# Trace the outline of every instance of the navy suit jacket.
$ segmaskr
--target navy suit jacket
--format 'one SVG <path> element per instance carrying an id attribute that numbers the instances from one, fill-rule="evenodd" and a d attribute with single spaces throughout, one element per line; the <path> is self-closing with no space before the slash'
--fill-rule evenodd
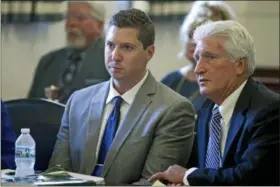
<path id="1" fill-rule="evenodd" d="M 219 169 L 205 169 L 206 150 L 208 143 L 209 134 L 208 130 L 211 117 L 211 112 L 214 104 L 211 100 L 206 100 L 198 114 L 198 120 L 196 126 L 196 136 L 193 150 L 187 168 L 194 167 L 200 168 L 190 174 L 187 179 L 190 185 L 279 185 L 279 99 L 279 95 L 271 91 L 263 85 L 249 78 L 238 99 L 231 119 L 222 162 L 223 166 Z"/>
<path id="2" fill-rule="evenodd" d="M 15 146 L 16 136 L 13 130 L 12 129 L 11 123 L 5 106 L 2 100 L 1 101 L 1 169 L 15 169 L 15 163 L 14 159 L 15 149 L 14 151 Z"/>

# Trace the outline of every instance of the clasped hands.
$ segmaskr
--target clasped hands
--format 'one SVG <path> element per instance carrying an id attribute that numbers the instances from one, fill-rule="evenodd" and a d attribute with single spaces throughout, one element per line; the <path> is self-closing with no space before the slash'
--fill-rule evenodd
<path id="1" fill-rule="evenodd" d="M 58 92 L 60 92 L 60 88 L 56 87 L 58 86 L 51 85 L 47 87 L 46 87 L 44 91 L 45 91 L 45 97 L 51 100 L 56 101 L 54 100 L 59 100 L 60 93 Z"/>
<path id="2" fill-rule="evenodd" d="M 173 166 L 169 166 L 167 170 L 163 172 L 159 172 L 155 174 L 148 179 L 150 183 L 151 182 L 156 182 L 154 181 L 158 180 L 169 186 L 183 186 L 184 184 L 184 179 L 185 173 L 187 170 L 187 169 L 182 167 L 178 165 L 171 165 Z"/>

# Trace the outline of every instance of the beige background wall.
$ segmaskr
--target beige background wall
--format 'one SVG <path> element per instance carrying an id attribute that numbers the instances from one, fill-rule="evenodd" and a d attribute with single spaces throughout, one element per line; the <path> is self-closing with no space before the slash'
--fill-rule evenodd
<path id="1" fill-rule="evenodd" d="M 25 97 L 29 89 L 35 68 L 41 55 L 52 50 L 63 46 L 65 41 L 64 37 L 63 22 L 48 24 L 36 24 L 24 26 L 9 26 L 2 27 L 1 38 L 2 43 L 1 48 L 1 97 L 6 100 Z M 232 6 L 237 13 L 238 19 L 249 31 L 255 39 L 257 54 L 256 58 L 258 67 L 279 67 L 279 2 L 275 1 L 228 1 L 228 4 Z M 180 50 L 180 45 L 178 42 L 178 35 L 179 23 L 171 23 L 168 25 L 156 24 L 157 33 L 156 40 L 156 54 L 149 64 L 149 68 L 159 81 L 165 74 L 182 66 L 187 62 L 177 59 L 177 54 Z M 118 1 L 103 1 L 108 11 L 107 17 L 109 18 L 118 8 Z"/>

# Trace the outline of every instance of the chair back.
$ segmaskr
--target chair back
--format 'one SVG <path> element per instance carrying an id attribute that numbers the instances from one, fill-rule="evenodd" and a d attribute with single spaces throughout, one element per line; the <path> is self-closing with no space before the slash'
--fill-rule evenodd
<path id="1" fill-rule="evenodd" d="M 52 154 L 54 146 L 60 126 L 61 120 L 65 107 L 65 105 L 57 103 L 43 99 L 18 99 L 14 100 L 5 101 L 6 106 L 11 120 L 12 126 L 18 138 L 21 133 L 21 128 L 30 128 L 30 133 L 36 143 L 36 160 L 34 168 L 36 170 L 44 171 L 48 168 L 48 164 Z"/>

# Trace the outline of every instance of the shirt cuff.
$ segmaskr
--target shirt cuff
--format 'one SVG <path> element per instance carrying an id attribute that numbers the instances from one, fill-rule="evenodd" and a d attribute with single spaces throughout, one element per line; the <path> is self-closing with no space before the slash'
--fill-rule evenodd
<path id="1" fill-rule="evenodd" d="M 187 179 L 188 175 L 190 174 L 197 169 L 199 168 L 194 167 L 189 169 L 185 172 L 185 173 L 183 181 L 184 183 L 184 185 L 189 185 L 189 183 Z"/>

